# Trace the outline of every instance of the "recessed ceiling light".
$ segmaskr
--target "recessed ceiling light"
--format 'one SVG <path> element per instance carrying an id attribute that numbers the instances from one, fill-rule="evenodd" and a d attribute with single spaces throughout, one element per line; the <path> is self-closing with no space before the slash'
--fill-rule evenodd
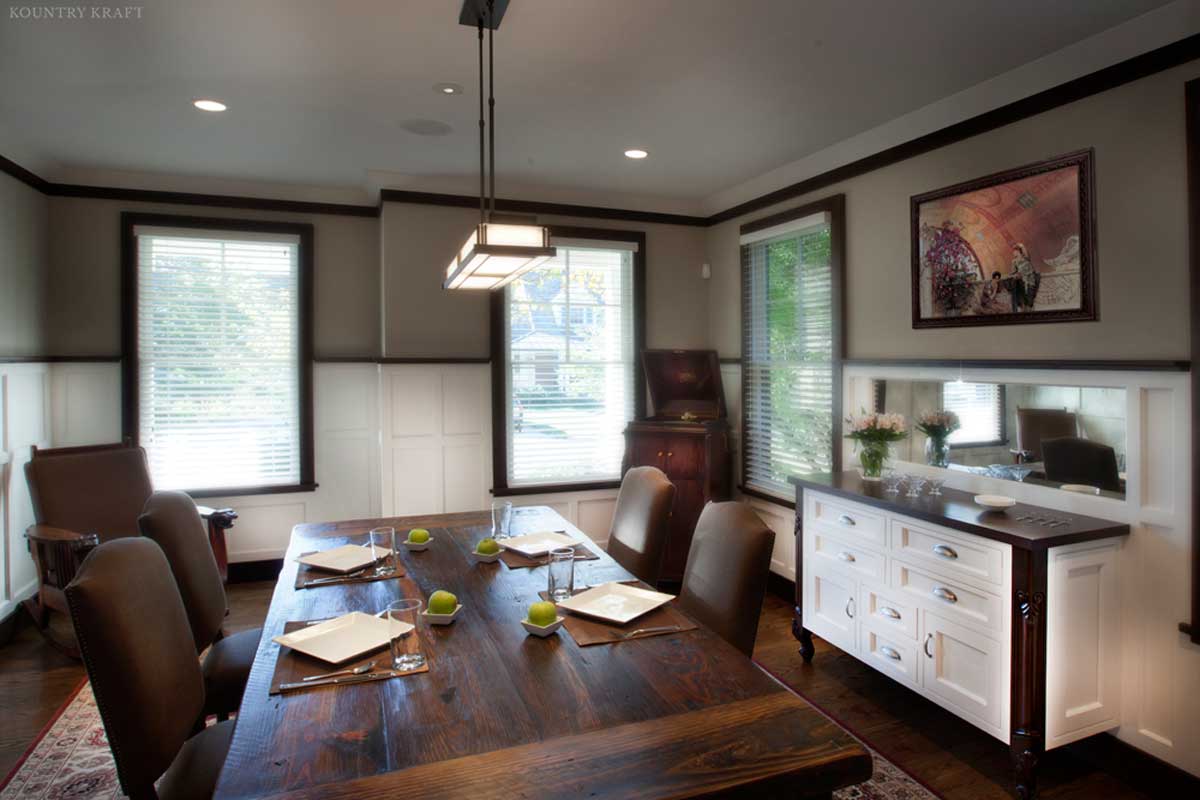
<path id="1" fill-rule="evenodd" d="M 454 83 L 439 83 L 434 85 L 434 90 L 440 94 L 449 95 L 459 95 L 463 93 L 463 88 L 461 85 Z"/>
<path id="2" fill-rule="evenodd" d="M 648 156 L 648 152 L 640 149 L 630 149 L 623 152 L 625 156 L 631 159 L 643 159 Z"/>
<path id="3" fill-rule="evenodd" d="M 228 108 L 225 104 L 213 99 L 198 99 L 193 101 L 193 105 L 198 109 L 210 112 L 222 112 Z"/>

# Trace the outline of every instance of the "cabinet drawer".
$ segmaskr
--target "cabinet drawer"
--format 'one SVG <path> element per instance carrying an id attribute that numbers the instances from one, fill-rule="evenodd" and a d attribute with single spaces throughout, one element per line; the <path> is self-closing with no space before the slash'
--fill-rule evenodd
<path id="1" fill-rule="evenodd" d="M 831 535 L 819 528 L 803 533 L 809 545 L 807 553 L 817 562 L 881 584 L 886 582 L 885 557 L 849 541 L 844 537 Z"/>
<path id="2" fill-rule="evenodd" d="M 814 565 L 805 565 L 805 572 L 808 576 L 803 613 L 803 623 L 806 628 L 845 652 L 854 653 L 856 649 L 856 583 L 853 577 Z"/>
<path id="3" fill-rule="evenodd" d="M 944 617 L 987 631 L 990 635 L 998 637 L 1003 631 L 1003 605 L 999 597 L 967 586 L 959 582 L 949 581 L 898 559 L 892 559 L 891 586 L 894 592 L 915 602 L 924 608 L 934 609 Z"/>
<path id="4" fill-rule="evenodd" d="M 949 534 L 914 524 L 903 518 L 892 518 L 890 549 L 896 555 L 925 566 L 952 579 L 964 579 L 998 587 L 1004 583 L 1004 546 L 981 539 Z"/>
<path id="5" fill-rule="evenodd" d="M 913 688 L 918 687 L 918 677 L 919 661 L 916 643 L 909 639 L 895 636 L 888 632 L 879 631 L 864 620 L 860 627 L 859 648 L 859 657 L 869 665 L 897 680 Z"/>
<path id="6" fill-rule="evenodd" d="M 914 606 L 901 602 L 870 585 L 864 584 L 860 591 L 860 599 L 858 605 L 861 620 L 881 631 L 889 632 L 893 636 L 903 636 L 914 641 L 917 637 L 917 612 Z"/>
<path id="7" fill-rule="evenodd" d="M 861 537 L 863 541 L 880 548 L 886 548 L 887 542 L 885 517 L 881 514 L 866 510 L 857 504 L 831 499 L 825 495 L 805 491 L 805 523 L 823 524 L 857 537 Z"/>

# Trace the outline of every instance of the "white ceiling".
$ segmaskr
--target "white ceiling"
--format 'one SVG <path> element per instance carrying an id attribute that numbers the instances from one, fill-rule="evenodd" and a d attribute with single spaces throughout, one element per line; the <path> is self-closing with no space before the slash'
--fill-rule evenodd
<path id="1" fill-rule="evenodd" d="M 1166 4 L 1166 0 L 513 0 L 496 40 L 498 194 L 508 185 L 557 187 L 695 201 L 886 122 Z M 456 23 L 460 0 L 146 0 L 140 21 L 0 20 L 0 121 L 26 150 L 61 170 L 123 170 L 338 186 L 363 186 L 371 170 L 409 176 L 424 188 L 470 189 L 477 167 L 476 33 Z M 437 120 L 453 128 L 441 138 L 415 135 L 402 127 L 409 120 Z M 216 97 L 230 106 L 224 114 L 199 113 L 189 104 L 194 97 Z M 467 94 L 446 98 L 432 89 L 443 80 L 465 85 Z M 621 155 L 630 146 L 650 150 L 650 158 L 635 162 Z"/>

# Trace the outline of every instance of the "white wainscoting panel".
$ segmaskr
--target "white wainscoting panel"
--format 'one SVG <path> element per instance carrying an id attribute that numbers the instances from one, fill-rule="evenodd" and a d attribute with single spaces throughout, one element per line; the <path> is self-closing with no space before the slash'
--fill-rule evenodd
<path id="1" fill-rule="evenodd" d="M 50 366 L 52 423 L 54 447 L 63 447 L 116 442 L 121 440 L 121 376 L 120 365 L 116 363 L 56 363 Z"/>
<path id="2" fill-rule="evenodd" d="M 606 547 L 609 536 L 618 493 L 616 489 L 595 490 L 537 495 L 521 495 L 508 498 L 518 510 L 522 506 L 549 506 L 585 533 L 602 547 Z"/>
<path id="3" fill-rule="evenodd" d="M 775 532 L 775 538 L 771 561 L 771 571 L 792 581 L 796 581 L 795 566 L 795 511 L 783 505 L 770 502 L 754 497 L 742 495 L 741 500 L 755 511 L 767 526 Z"/>
<path id="4" fill-rule="evenodd" d="M 383 514 L 388 516 L 480 510 L 489 507 L 491 479 L 491 422 L 490 367 L 485 364 L 434 364 L 426 365 L 391 365 L 382 367 L 382 418 Z"/>
<path id="5" fill-rule="evenodd" d="M 34 521 L 24 470 L 30 456 L 31 446 L 50 447 L 50 379 L 48 366 L 44 364 L 0 364 L 0 570 L 0 619 L 7 618 L 23 600 L 35 593 L 37 586 L 36 571 L 23 533 Z"/>

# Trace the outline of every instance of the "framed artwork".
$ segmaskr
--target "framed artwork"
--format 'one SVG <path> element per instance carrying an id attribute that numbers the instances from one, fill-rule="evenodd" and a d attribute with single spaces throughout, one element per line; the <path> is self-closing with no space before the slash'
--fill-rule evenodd
<path id="1" fill-rule="evenodd" d="M 911 197 L 912 318 L 914 328 L 1096 320 L 1097 300 L 1093 150 L 1089 149 Z"/>

